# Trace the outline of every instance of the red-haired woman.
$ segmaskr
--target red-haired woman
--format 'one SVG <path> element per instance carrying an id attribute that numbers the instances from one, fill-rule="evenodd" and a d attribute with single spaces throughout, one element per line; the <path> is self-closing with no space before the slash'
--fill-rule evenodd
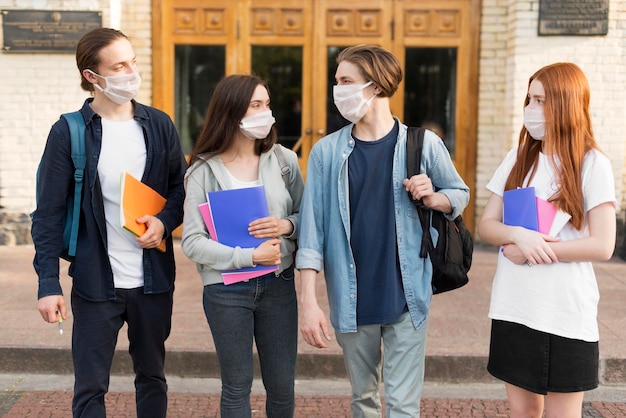
<path id="1" fill-rule="evenodd" d="M 539 69 L 529 80 L 528 93 L 524 103 L 524 126 L 520 131 L 518 147 L 508 153 L 487 186 L 492 193 L 487 203 L 478 227 L 478 233 L 485 242 L 502 247 L 493 284 L 489 316 L 492 324 L 488 371 L 505 382 L 512 417 L 541 417 L 545 408 L 546 417 L 581 417 L 584 391 L 596 388 L 598 384 L 598 342 L 597 309 L 599 294 L 592 262 L 607 260 L 612 256 L 616 236 L 615 191 L 611 162 L 599 149 L 592 132 L 589 110 L 590 90 L 586 77 L 579 67 L 571 63 L 556 63 Z M 503 224 L 503 191 L 530 186 L 535 188 L 536 196 L 550 202 L 557 210 L 551 230 L 546 234 L 516 226 Z"/>

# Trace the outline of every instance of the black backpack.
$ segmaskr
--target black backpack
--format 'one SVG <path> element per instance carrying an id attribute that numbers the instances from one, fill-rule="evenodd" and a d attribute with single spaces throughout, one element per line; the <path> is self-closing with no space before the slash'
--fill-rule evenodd
<path id="1" fill-rule="evenodd" d="M 456 289 L 465 285 L 469 280 L 467 274 L 471 266 L 473 247 L 473 237 L 466 227 L 461 216 L 453 220 L 446 218 L 444 214 L 438 211 L 434 211 L 424 206 L 421 201 L 413 199 L 409 192 L 409 197 L 417 208 L 418 214 L 423 232 L 420 253 L 421 259 L 430 256 L 433 270 L 432 284 L 433 294 L 436 294 Z M 407 179 L 419 173 L 425 128 L 408 128 L 407 136 Z M 433 245 L 429 227 L 430 223 L 439 233 L 437 244 Z"/>

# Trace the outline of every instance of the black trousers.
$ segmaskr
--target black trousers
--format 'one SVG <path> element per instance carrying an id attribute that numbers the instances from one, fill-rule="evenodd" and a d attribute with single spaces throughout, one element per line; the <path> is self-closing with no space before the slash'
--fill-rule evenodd
<path id="1" fill-rule="evenodd" d="M 162 294 L 145 295 L 142 287 L 133 289 L 116 289 L 116 301 L 92 302 L 79 297 L 73 291 L 71 299 L 73 315 L 72 353 L 75 378 L 72 412 L 74 418 L 82 417 L 97 418 L 106 416 L 104 397 L 108 390 L 112 362 L 119 332 L 125 321 L 128 325 L 129 351 L 133 364 L 135 379 L 137 417 L 165 417 L 167 409 L 167 386 L 164 373 L 165 351 L 165 341 L 170 334 L 173 298 L 173 291 Z"/>

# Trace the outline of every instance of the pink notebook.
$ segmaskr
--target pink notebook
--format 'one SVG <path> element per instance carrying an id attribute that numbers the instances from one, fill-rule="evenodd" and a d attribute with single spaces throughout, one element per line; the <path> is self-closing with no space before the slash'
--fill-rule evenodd
<path id="1" fill-rule="evenodd" d="M 538 231 L 545 234 L 549 234 L 551 229 L 552 224 L 557 212 L 557 207 L 551 203 L 541 198 L 537 197 L 536 199 L 537 203 L 538 227 Z"/>

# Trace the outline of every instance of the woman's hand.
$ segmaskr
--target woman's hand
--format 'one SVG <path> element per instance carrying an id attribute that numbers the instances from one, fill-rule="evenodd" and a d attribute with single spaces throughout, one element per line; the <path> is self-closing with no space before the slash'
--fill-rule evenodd
<path id="1" fill-rule="evenodd" d="M 549 264 L 554 262 L 558 262 L 558 258 L 552 249 L 548 244 L 550 242 L 557 242 L 560 240 L 554 237 L 524 228 L 517 226 L 514 235 L 514 243 L 503 245 L 503 255 L 516 264 L 530 263 L 528 265 L 543 264 Z"/>
<path id="2" fill-rule="evenodd" d="M 257 238 L 276 238 L 283 235 L 289 235 L 293 230 L 293 226 L 289 220 L 283 219 L 279 219 L 270 215 L 269 217 L 260 218 L 255 220 L 249 224 L 248 230 L 251 235 Z"/>
<path id="3" fill-rule="evenodd" d="M 281 261 L 280 246 L 281 240 L 274 238 L 265 241 L 253 250 L 253 255 L 252 259 L 254 264 L 267 265 L 279 265 Z"/>

